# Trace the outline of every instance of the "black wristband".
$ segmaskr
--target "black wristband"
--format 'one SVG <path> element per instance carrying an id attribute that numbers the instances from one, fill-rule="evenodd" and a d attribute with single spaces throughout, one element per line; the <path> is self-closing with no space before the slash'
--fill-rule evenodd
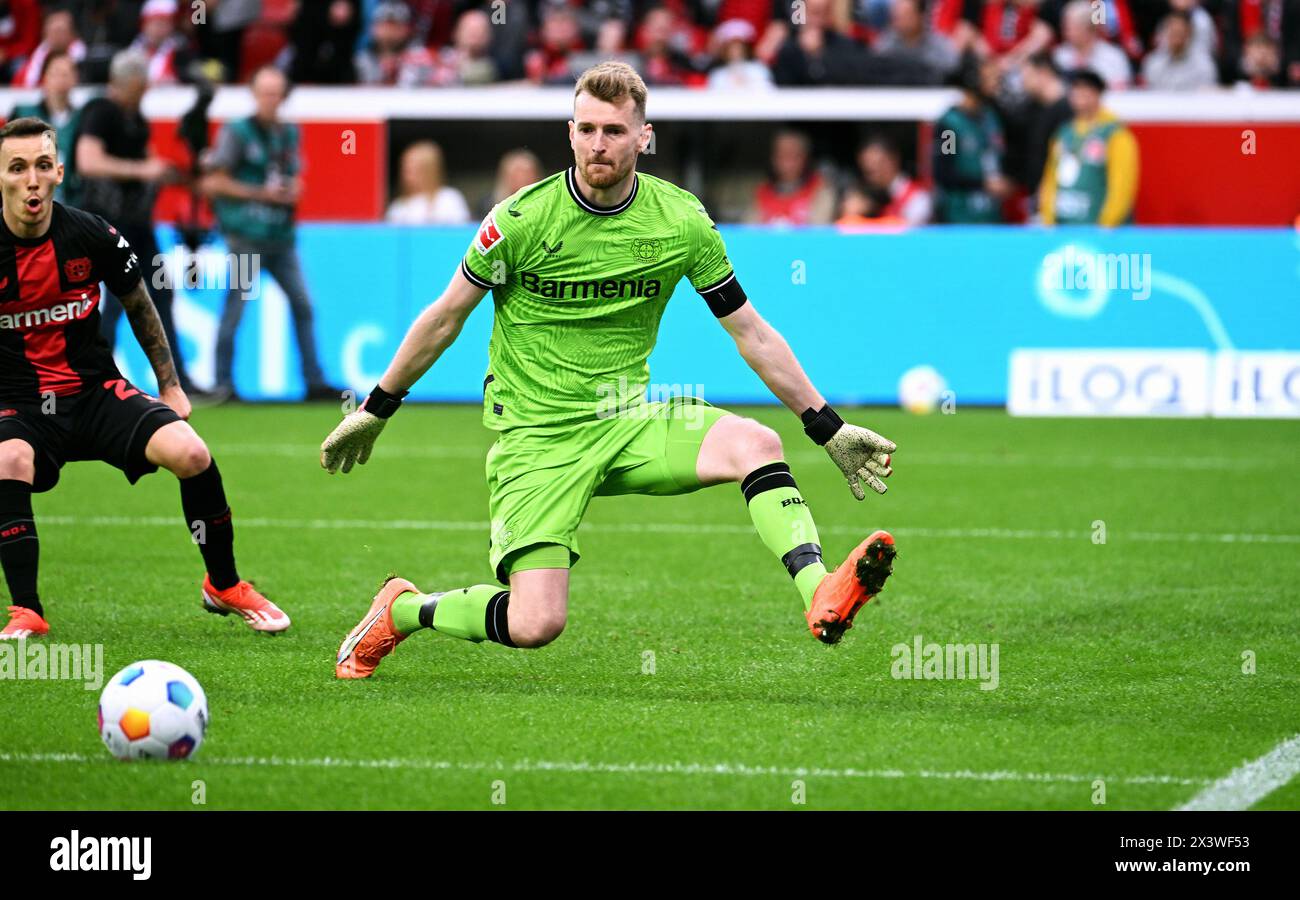
<path id="1" fill-rule="evenodd" d="M 837 413 L 827 404 L 819 411 L 815 411 L 810 407 L 801 414 L 801 420 L 804 425 L 805 432 L 818 446 L 825 445 L 844 423 Z"/>
<path id="2" fill-rule="evenodd" d="M 388 419 L 400 407 L 402 400 L 410 391 L 404 391 L 399 395 L 389 394 L 377 384 L 363 404 L 362 408 L 381 419 Z"/>

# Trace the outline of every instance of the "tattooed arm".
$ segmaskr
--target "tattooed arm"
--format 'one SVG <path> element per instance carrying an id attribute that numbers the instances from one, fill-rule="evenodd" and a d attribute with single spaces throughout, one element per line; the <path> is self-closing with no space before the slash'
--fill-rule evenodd
<path id="1" fill-rule="evenodd" d="M 160 399 L 175 410 L 183 418 L 188 418 L 191 404 L 180 386 L 169 344 L 156 308 L 145 286 L 145 282 L 142 278 L 134 288 L 122 295 L 120 299 L 136 338 L 149 360 L 158 382 Z"/>

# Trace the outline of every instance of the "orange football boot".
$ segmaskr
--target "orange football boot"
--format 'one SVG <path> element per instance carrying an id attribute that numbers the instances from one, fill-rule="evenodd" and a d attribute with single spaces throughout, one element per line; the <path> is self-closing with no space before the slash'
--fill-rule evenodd
<path id="1" fill-rule="evenodd" d="M 837 644 L 852 625 L 852 620 L 860 608 L 880 592 L 892 571 L 892 564 L 896 554 L 893 537 L 887 531 L 879 530 L 869 536 L 851 552 L 844 562 L 820 582 L 815 592 L 812 604 L 806 615 L 810 630 L 817 639 L 828 644 Z"/>
<path id="2" fill-rule="evenodd" d="M 353 679 L 370 677 L 384 657 L 393 651 L 406 636 L 397 631 L 394 625 L 391 612 L 392 603 L 401 595 L 408 592 L 421 593 L 411 582 L 396 576 L 388 576 L 375 597 L 367 613 L 346 637 L 339 649 L 336 661 L 336 678 Z"/>
<path id="3" fill-rule="evenodd" d="M 9 606 L 10 620 L 0 632 L 0 640 L 16 640 L 45 635 L 49 633 L 49 626 L 42 616 L 29 608 L 16 606 Z"/>
<path id="4" fill-rule="evenodd" d="M 209 577 L 205 574 L 202 590 L 203 606 L 207 611 L 224 616 L 233 613 L 240 615 L 249 626 L 256 631 L 270 633 L 282 632 L 290 626 L 291 622 L 288 616 L 273 603 L 255 589 L 250 582 L 242 580 L 231 588 L 219 591 L 212 584 Z"/>

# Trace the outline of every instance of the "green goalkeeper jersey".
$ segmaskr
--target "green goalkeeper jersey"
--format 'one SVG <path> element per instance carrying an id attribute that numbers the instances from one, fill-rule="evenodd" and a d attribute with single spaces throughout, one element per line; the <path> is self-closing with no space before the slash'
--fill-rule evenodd
<path id="1" fill-rule="evenodd" d="M 649 374 L 647 360 L 655 344 L 662 314 L 680 278 L 686 276 L 718 316 L 727 315 L 745 302 L 718 230 L 696 196 L 662 179 L 636 172 L 631 192 L 621 204 L 606 208 L 592 205 L 579 192 L 573 167 L 520 190 L 500 203 L 487 215 L 461 263 L 464 277 L 493 293 L 495 312 L 484 391 L 484 424 L 497 431 L 522 426 L 569 424 L 609 416 L 643 403 Z"/>

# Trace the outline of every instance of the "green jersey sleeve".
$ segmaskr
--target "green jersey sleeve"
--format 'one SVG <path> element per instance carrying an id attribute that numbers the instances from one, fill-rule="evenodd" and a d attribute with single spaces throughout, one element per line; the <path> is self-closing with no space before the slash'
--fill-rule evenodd
<path id="1" fill-rule="evenodd" d="M 697 214 L 688 216 L 687 226 L 692 256 L 687 276 L 693 286 L 705 299 L 714 315 L 720 319 L 743 306 L 747 299 L 736 278 L 721 235 L 715 224 L 702 205 L 697 205 Z"/>
<path id="2" fill-rule="evenodd" d="M 512 223 L 504 201 L 495 206 L 483 220 L 463 258 L 461 268 L 465 277 L 479 287 L 488 290 L 505 283 L 512 268 L 512 252 L 522 238 L 518 233 L 520 227 Z"/>

